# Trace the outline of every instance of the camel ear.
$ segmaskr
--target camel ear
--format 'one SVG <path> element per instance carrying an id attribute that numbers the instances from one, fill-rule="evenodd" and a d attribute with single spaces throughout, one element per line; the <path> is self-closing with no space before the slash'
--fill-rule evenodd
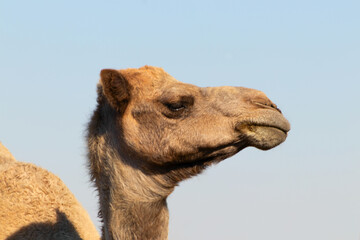
<path id="1" fill-rule="evenodd" d="M 123 109 L 126 105 L 130 98 L 129 87 L 129 85 L 127 81 L 124 76 L 122 76 L 120 72 L 116 70 L 110 69 L 103 69 L 100 74 L 101 78 L 101 83 L 103 88 L 103 92 L 104 94 L 111 106 L 118 110 Z"/>

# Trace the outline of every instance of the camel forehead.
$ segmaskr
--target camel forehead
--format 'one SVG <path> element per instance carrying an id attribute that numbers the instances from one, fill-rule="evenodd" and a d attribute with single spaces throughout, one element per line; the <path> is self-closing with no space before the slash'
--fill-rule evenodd
<path id="1" fill-rule="evenodd" d="M 137 96 L 141 98 L 153 98 L 162 95 L 166 92 L 172 91 L 170 92 L 187 93 L 185 92 L 192 93 L 197 92 L 198 87 L 197 86 L 181 82 L 177 80 L 162 69 L 163 68 L 149 66 L 145 66 L 140 68 L 131 68 L 123 70 L 119 70 L 122 75 L 126 78 L 131 87 L 133 97 Z"/>
<path id="2" fill-rule="evenodd" d="M 137 68 L 132 68 L 121 70 L 120 71 L 120 72 L 127 80 L 132 87 L 137 88 L 159 88 L 164 85 L 175 84 L 181 82 L 178 81 L 173 77 L 164 71 L 162 68 L 149 66 L 143 66 L 145 67 Z"/>

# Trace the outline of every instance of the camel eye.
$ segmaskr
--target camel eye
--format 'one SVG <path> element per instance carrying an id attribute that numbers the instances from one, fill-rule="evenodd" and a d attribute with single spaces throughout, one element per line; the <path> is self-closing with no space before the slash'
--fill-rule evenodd
<path id="1" fill-rule="evenodd" d="M 185 104 L 184 104 L 180 102 L 178 103 L 169 103 L 165 104 L 168 109 L 173 112 L 177 112 L 185 109 L 186 108 Z"/>
<path id="2" fill-rule="evenodd" d="M 163 111 L 163 114 L 168 118 L 176 119 L 184 117 L 184 113 L 185 115 L 188 111 L 187 110 L 188 106 L 186 103 L 182 102 L 177 102 L 173 103 L 167 102 L 168 103 L 163 103 L 163 104 L 166 108 L 165 107 L 166 111 Z"/>
<path id="3" fill-rule="evenodd" d="M 174 97 L 173 95 L 168 96 L 164 95 L 160 100 L 160 102 L 162 105 L 162 114 L 168 118 L 176 119 L 183 118 L 187 117 L 191 111 L 191 107 L 193 106 L 194 102 L 194 97 L 185 95 L 186 96 L 178 96 Z"/>

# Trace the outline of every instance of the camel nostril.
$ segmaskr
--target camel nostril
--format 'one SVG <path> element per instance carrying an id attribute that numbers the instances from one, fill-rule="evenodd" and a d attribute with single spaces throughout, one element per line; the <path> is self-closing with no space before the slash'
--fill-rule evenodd
<path id="1" fill-rule="evenodd" d="M 274 108 L 279 112 L 282 113 L 282 111 L 277 107 Z"/>
<path id="2" fill-rule="evenodd" d="M 269 100 L 265 100 L 267 101 L 261 100 L 263 101 L 252 101 L 253 104 L 266 108 L 271 108 L 279 112 L 280 113 L 282 113 L 280 109 L 278 108 L 276 104 L 273 103 Z"/>
<path id="3" fill-rule="evenodd" d="M 281 113 L 282 113 L 280 109 L 278 108 L 276 104 L 272 103 L 270 106 L 275 109 Z"/>

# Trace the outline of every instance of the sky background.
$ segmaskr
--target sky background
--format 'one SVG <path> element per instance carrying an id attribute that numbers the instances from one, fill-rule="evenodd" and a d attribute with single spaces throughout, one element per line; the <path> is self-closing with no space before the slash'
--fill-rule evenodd
<path id="1" fill-rule="evenodd" d="M 97 218 L 97 196 L 90 183 L 86 168 L 85 128 L 96 103 L 96 86 L 101 68 L 121 69 L 146 65 L 160 66 L 180 81 L 203 86 L 235 85 L 263 90 L 279 107 L 291 123 L 292 129 L 285 143 L 269 151 L 247 148 L 231 158 L 207 170 L 204 174 L 182 183 L 169 198 L 170 220 L 169 239 L 243 240 L 323 240 L 360 239 L 360 106 L 360 1 L 305 0 L 299 1 L 228 1 L 153 0 L 103 1 L 0 1 L 0 139 L 19 161 L 34 163 L 51 171 L 61 178 L 88 211 L 97 227 L 101 225 Z"/>

